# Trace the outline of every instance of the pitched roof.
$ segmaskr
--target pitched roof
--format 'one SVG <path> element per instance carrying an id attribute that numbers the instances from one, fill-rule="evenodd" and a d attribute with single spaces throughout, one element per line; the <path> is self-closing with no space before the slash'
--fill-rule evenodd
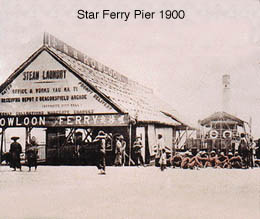
<path id="1" fill-rule="evenodd" d="M 212 121 L 232 121 L 236 123 L 241 126 L 243 126 L 244 122 L 244 121 L 232 115 L 225 112 L 216 112 L 214 113 L 208 117 L 204 119 L 201 122 L 200 120 L 200 124 L 204 126 L 205 125 L 209 124 Z"/>
<path id="2" fill-rule="evenodd" d="M 81 77 L 87 82 L 95 87 L 99 91 L 104 94 L 107 98 L 117 105 L 124 112 L 129 113 L 130 116 L 135 119 L 139 122 L 143 122 L 158 123 L 177 126 L 182 124 L 161 112 L 163 108 L 161 104 L 159 104 L 163 102 L 153 94 L 152 90 L 146 89 L 137 83 L 126 83 L 118 80 L 108 75 L 96 70 L 85 64 L 53 48 L 49 47 L 47 48 L 51 51 L 61 59 L 73 69 Z"/>
<path id="3" fill-rule="evenodd" d="M 186 128 L 187 126 L 191 127 L 188 122 L 184 121 L 178 113 L 173 108 L 153 94 L 152 90 L 143 86 L 136 82 L 127 78 L 127 77 L 116 72 L 115 75 L 102 72 L 99 68 L 85 63 L 63 51 L 60 47 L 56 47 L 49 43 L 43 43 L 45 44 L 30 57 L 0 86 L 0 91 L 26 67 L 28 63 L 36 58 L 38 54 L 44 50 L 46 51 L 76 74 L 100 94 L 118 110 L 116 111 L 127 113 L 138 122 L 156 123 L 179 127 L 179 129 Z M 50 35 L 52 39 L 59 43 L 63 43 L 71 49 L 74 49 L 61 41 Z M 44 35 L 44 41 L 46 41 L 46 35 Z M 96 60 L 94 64 L 97 64 Z M 75 50 L 76 52 L 80 51 Z"/>

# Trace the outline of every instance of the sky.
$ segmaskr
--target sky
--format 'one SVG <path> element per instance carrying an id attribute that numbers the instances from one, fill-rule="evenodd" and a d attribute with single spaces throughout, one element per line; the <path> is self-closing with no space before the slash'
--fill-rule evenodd
<path id="1" fill-rule="evenodd" d="M 121 1 L 113 0 L 109 1 L 101 0 L 97 1 L 51 0 L 38 1 L 28 0 L 0 0 L 0 83 L 4 82 L 8 76 L 34 52 L 42 45 L 43 32 L 47 31 L 68 44 L 134 80 L 153 89 L 155 94 L 173 106 L 179 113 L 192 122 L 196 124 L 199 119 L 203 119 L 215 112 L 221 110 L 222 86 L 222 74 L 231 74 L 231 113 L 246 121 L 252 117 L 252 132 L 256 139 L 260 137 L 260 0 L 199 0 L 195 1 L 191 0 L 160 1 L 146 0 Z M 154 19 L 148 20 L 130 17 L 128 21 L 107 19 L 77 19 L 77 13 L 79 9 L 96 12 L 104 10 L 133 12 L 135 10 L 153 11 L 157 14 Z M 182 10 L 186 13 L 184 19 L 160 19 L 160 10 Z"/>

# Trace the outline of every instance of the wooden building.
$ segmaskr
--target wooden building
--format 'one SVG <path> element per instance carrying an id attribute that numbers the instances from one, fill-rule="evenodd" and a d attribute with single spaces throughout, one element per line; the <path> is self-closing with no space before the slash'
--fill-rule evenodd
<path id="1" fill-rule="evenodd" d="M 240 141 L 241 133 L 245 134 L 246 138 L 250 138 L 250 128 L 249 123 L 240 119 L 237 117 L 228 113 L 221 111 L 223 112 L 216 112 L 204 119 L 199 121 L 200 128 L 197 132 L 197 139 L 188 139 L 187 142 L 188 149 L 193 148 L 199 150 L 205 150 L 210 151 L 214 150 L 218 152 L 222 151 L 226 152 L 230 151 L 234 152 Z"/>
<path id="2" fill-rule="evenodd" d="M 127 143 L 126 154 L 126 165 L 131 163 L 133 141 L 137 135 L 142 137 L 143 147 L 142 152 L 148 164 L 154 151 L 158 134 L 162 134 L 166 144 L 171 151 L 176 131 L 186 129 L 187 125 L 179 118 L 178 113 L 167 104 L 156 97 L 151 89 L 145 87 L 123 75 L 91 58 L 51 35 L 45 32 L 42 46 L 27 59 L 0 87 L 0 113 L 1 143 L 1 152 L 3 148 L 3 141 L 6 128 L 19 127 L 25 128 L 26 145 L 30 144 L 32 136 L 31 131 L 38 128 L 44 128 L 46 132 L 46 144 L 42 149 L 42 159 L 49 163 L 71 163 L 74 152 L 77 146 L 77 139 L 84 141 L 91 137 L 95 137 L 100 130 L 111 134 L 113 141 L 115 136 L 123 135 Z M 113 159 L 113 145 L 107 149 L 111 164 Z"/>

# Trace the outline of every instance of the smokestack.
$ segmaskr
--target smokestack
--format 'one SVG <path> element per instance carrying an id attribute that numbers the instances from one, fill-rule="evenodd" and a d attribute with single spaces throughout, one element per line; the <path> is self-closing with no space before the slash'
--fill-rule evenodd
<path id="1" fill-rule="evenodd" d="M 222 81 L 223 88 L 222 95 L 222 111 L 226 112 L 230 112 L 230 108 L 231 94 L 231 88 L 230 79 L 230 75 L 226 74 L 224 76 L 223 74 Z"/>

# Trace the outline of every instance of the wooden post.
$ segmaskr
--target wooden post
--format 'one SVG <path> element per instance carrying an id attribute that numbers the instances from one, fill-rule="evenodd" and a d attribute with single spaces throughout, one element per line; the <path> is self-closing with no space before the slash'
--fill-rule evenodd
<path id="1" fill-rule="evenodd" d="M 25 150 L 27 149 L 29 142 L 29 138 L 28 140 L 29 136 L 29 129 L 27 126 L 25 129 Z"/>
<path id="2" fill-rule="evenodd" d="M 4 140 L 4 134 L 5 130 L 6 129 L 2 128 L 1 136 L 1 140 L 0 151 L 0 165 L 2 161 L 3 144 Z"/>
<path id="3" fill-rule="evenodd" d="M 176 133 L 175 132 L 176 128 L 175 125 L 172 129 L 172 143 L 171 152 L 171 156 L 170 157 L 172 161 L 173 156 L 173 152 L 175 154 L 176 149 L 175 148 L 175 137 Z"/>
<path id="4" fill-rule="evenodd" d="M 186 138 L 186 143 L 188 139 L 188 133 L 187 126 L 185 130 Z M 190 150 L 187 144 L 186 146 L 188 150 Z M 193 142 L 192 143 L 193 145 Z"/>
<path id="5" fill-rule="evenodd" d="M 130 124 L 129 131 L 129 164 L 127 165 L 131 166 L 131 155 L 132 149 L 131 151 L 132 147 L 132 124 Z"/>

